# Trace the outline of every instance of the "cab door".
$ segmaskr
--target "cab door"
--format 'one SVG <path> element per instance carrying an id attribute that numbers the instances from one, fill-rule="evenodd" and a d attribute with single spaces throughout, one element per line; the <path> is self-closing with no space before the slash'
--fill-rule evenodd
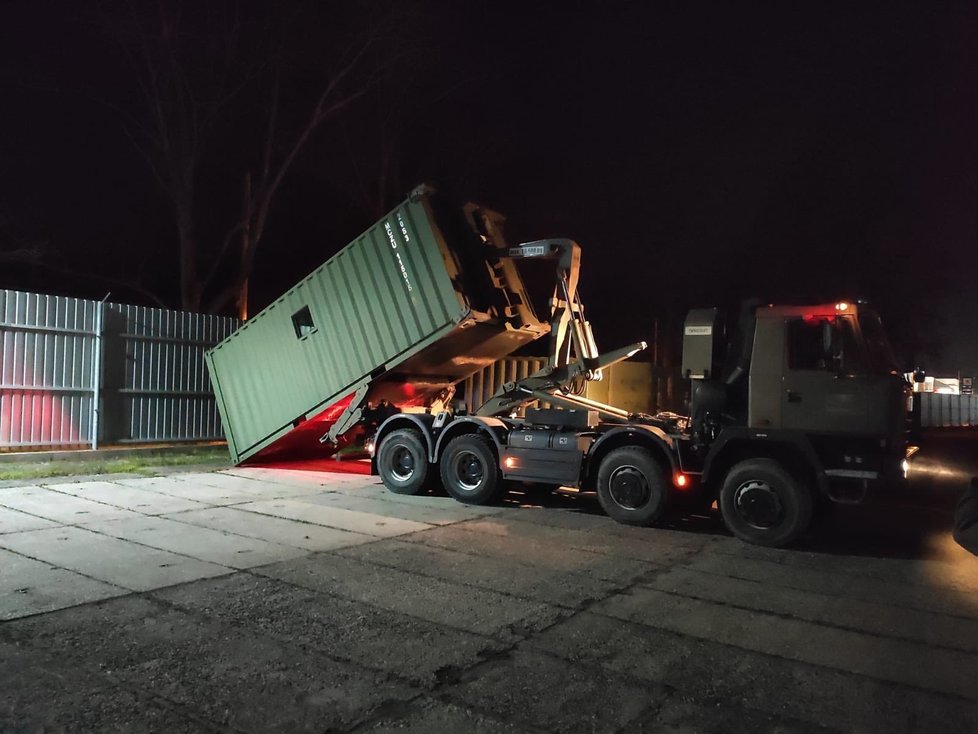
<path id="1" fill-rule="evenodd" d="M 863 356 L 852 316 L 807 316 L 787 319 L 785 323 L 785 345 L 782 400 L 782 428 L 817 433 L 864 433 L 867 429 L 867 387 Z"/>

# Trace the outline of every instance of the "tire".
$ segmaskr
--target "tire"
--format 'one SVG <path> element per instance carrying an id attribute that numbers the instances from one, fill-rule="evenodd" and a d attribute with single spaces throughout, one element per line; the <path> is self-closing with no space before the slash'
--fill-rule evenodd
<path id="1" fill-rule="evenodd" d="M 612 451 L 600 462 L 597 479 L 597 491 L 599 502 L 608 516 L 620 523 L 638 526 L 652 525 L 662 515 L 667 503 L 668 489 L 662 466 L 648 450 L 638 447 L 623 447 Z"/>
<path id="2" fill-rule="evenodd" d="M 427 485 L 430 468 L 424 443 L 418 432 L 410 429 L 399 429 L 392 432 L 383 439 L 377 452 L 377 468 L 384 485 L 392 492 L 405 495 L 415 495 L 423 491 Z"/>
<path id="3" fill-rule="evenodd" d="M 487 504 L 496 498 L 503 490 L 496 454 L 488 438 L 479 434 L 466 434 L 451 440 L 442 455 L 439 463 L 442 483 L 447 493 L 458 501 L 468 504 Z"/>
<path id="4" fill-rule="evenodd" d="M 808 529 L 812 522 L 814 501 L 811 489 L 791 474 L 779 462 L 769 459 L 752 459 L 735 464 L 725 477 L 719 498 L 721 514 L 728 529 L 737 537 L 749 543 L 771 547 L 783 547 L 789 545 Z"/>

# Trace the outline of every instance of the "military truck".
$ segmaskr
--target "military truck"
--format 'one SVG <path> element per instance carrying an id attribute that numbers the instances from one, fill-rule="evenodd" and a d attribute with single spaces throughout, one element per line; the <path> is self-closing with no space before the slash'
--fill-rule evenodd
<path id="1" fill-rule="evenodd" d="M 728 340 L 715 310 L 692 311 L 685 326 L 684 370 L 691 383 L 690 415 L 634 413 L 584 397 L 586 382 L 602 379 L 602 370 L 645 349 L 644 341 L 600 354 L 578 293 L 581 247 L 570 239 L 547 239 L 508 248 L 501 233 L 502 216 L 475 204 L 455 205 L 422 186 L 387 215 L 209 352 L 207 362 L 233 461 L 258 459 L 298 436 L 322 453 L 335 450 L 356 433 L 366 433 L 372 470 L 393 493 L 416 494 L 437 483 L 462 503 L 493 501 L 512 481 L 595 490 L 606 513 L 623 524 L 652 525 L 679 494 L 717 503 L 731 532 L 752 543 L 787 545 L 808 527 L 817 498 L 859 502 L 869 487 L 899 475 L 905 444 L 902 408 L 906 389 L 893 366 L 879 320 L 866 305 L 844 303 L 808 308 L 759 307 L 747 310 Z M 549 335 L 547 366 L 529 377 L 506 384 L 472 415 L 453 402 L 454 386 L 483 367 Z M 554 268 L 548 319 L 540 319 L 522 276 L 529 261 L 544 261 Z"/>
<path id="2" fill-rule="evenodd" d="M 633 414 L 583 398 L 575 386 L 580 380 L 599 379 L 601 369 L 643 349 L 644 342 L 600 356 L 576 292 L 579 246 L 568 240 L 547 240 L 510 249 L 510 259 L 545 257 L 557 260 L 557 287 L 551 303 L 551 356 L 547 367 L 526 379 L 507 384 L 471 416 L 462 411 L 395 415 L 385 420 L 373 438 L 373 468 L 392 492 L 414 494 L 437 482 L 458 501 L 477 504 L 491 501 L 512 481 L 594 490 L 606 514 L 624 524 L 653 525 L 679 494 L 706 504 L 716 501 L 728 530 L 747 542 L 778 547 L 789 544 L 809 527 L 817 501 L 861 503 L 871 488 L 897 482 L 906 476 L 909 387 L 896 368 L 879 317 L 867 304 L 842 302 L 808 307 L 747 306 L 732 329 L 725 329 L 716 308 L 690 311 L 684 327 L 683 373 L 691 382 L 690 416 Z M 516 410 L 534 400 L 545 400 L 555 408 Z"/>

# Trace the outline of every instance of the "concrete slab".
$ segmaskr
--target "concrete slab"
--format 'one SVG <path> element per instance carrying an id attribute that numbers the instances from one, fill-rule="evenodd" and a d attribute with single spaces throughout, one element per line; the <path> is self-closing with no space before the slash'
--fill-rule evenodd
<path id="1" fill-rule="evenodd" d="M 725 552 L 713 552 L 726 547 L 719 545 L 710 546 L 709 550 L 690 560 L 687 565 L 690 569 L 716 575 L 776 585 L 782 588 L 812 591 L 845 599 L 884 604 L 905 608 L 957 616 L 978 620 L 978 593 L 945 588 L 935 594 L 935 587 L 904 583 L 900 581 L 854 575 L 822 569 L 799 566 L 791 563 L 755 559 Z"/>
<path id="2" fill-rule="evenodd" d="M 336 507 L 389 517 L 399 518 L 436 525 L 449 524 L 490 515 L 479 507 L 462 504 L 447 498 L 431 498 L 446 500 L 436 506 L 405 502 L 394 502 L 387 499 L 387 494 L 374 497 L 364 496 L 359 492 L 332 492 L 302 498 L 303 502 L 331 507 Z"/>
<path id="3" fill-rule="evenodd" d="M 338 486 L 353 485 L 367 485 L 379 482 L 379 478 L 355 474 L 334 473 L 319 471 L 295 470 L 283 468 L 248 467 L 236 467 L 220 471 L 220 474 L 264 481 L 272 481 L 302 487 L 324 490 L 332 490 Z"/>
<path id="4" fill-rule="evenodd" d="M 544 527 L 539 538 L 534 534 L 531 527 L 525 532 L 507 534 L 505 524 L 498 524 L 496 520 L 477 520 L 450 526 L 441 526 L 422 533 L 405 536 L 403 540 L 472 555 L 492 558 L 502 562 L 520 564 L 530 563 L 536 567 L 558 572 L 577 572 L 615 583 L 629 583 L 655 567 L 651 563 L 613 554 L 600 554 L 574 548 L 573 544 L 554 537 Z"/>
<path id="5" fill-rule="evenodd" d="M 207 721 L 219 722 L 226 731 L 268 732 L 347 731 L 368 717 L 371 711 L 415 697 L 418 690 L 379 674 L 258 633 L 227 627 L 201 616 L 132 596 L 74 609 L 71 614 L 44 615 L 4 624 L 0 633 L 9 640 L 61 656 L 64 667 L 89 666 L 112 671 L 112 678 L 128 688 L 150 692 Z"/>
<path id="6" fill-rule="evenodd" d="M 173 475 L 171 476 L 121 480 L 115 483 L 134 488 L 156 492 L 174 498 L 180 498 L 214 506 L 222 506 L 251 501 L 255 501 L 255 494 L 245 491 L 224 489 L 181 481 Z"/>
<path id="7" fill-rule="evenodd" d="M 967 556 L 962 563 L 934 560 L 856 556 L 801 551 L 794 549 L 775 549 L 749 545 L 730 538 L 725 538 L 710 549 L 716 552 L 725 553 L 738 557 L 774 562 L 797 568 L 808 569 L 915 585 L 931 589 L 940 587 L 963 592 L 978 592 L 978 569 Z"/>
<path id="8" fill-rule="evenodd" d="M 291 645 L 321 652 L 334 659 L 349 661 L 368 669 L 388 672 L 426 688 L 437 686 L 442 671 L 467 667 L 479 663 L 484 655 L 499 652 L 505 644 L 482 636 L 437 625 L 431 622 L 272 579 L 243 574 L 155 591 L 154 596 L 199 615 L 206 615 L 227 628 L 242 628 L 270 635 Z"/>
<path id="9" fill-rule="evenodd" d="M 208 722 L 188 712 L 179 712 L 169 703 L 146 691 L 136 691 L 119 687 L 110 675 L 90 665 L 76 665 L 66 670 L 58 655 L 27 651 L 14 645 L 0 643 L 0 659 L 5 663 L 0 668 L 0 732 L 166 732 L 170 734 L 185 734 L 226 731 L 215 722 Z"/>
<path id="10" fill-rule="evenodd" d="M 15 510 L 0 506 L 0 534 L 55 527 L 61 525 L 59 523 Z"/>
<path id="11" fill-rule="evenodd" d="M 953 697 L 884 683 L 874 678 L 820 666 L 800 664 L 793 660 L 679 634 L 654 627 L 658 620 L 652 615 L 642 625 L 584 611 L 530 639 L 525 646 L 544 649 L 584 668 L 596 665 L 621 674 L 632 680 L 670 686 L 678 697 L 708 711 L 731 702 L 778 717 L 823 726 L 835 731 L 899 734 L 933 731 L 971 734 L 978 716 L 978 705 Z M 763 726 L 754 731 L 795 731 L 796 726 L 773 727 Z M 669 726 L 649 727 L 650 731 L 670 731 Z M 692 725 L 680 731 L 701 731 Z M 724 617 L 715 617 L 716 624 L 722 625 Z M 765 630 L 776 630 L 775 622 Z"/>
<path id="12" fill-rule="evenodd" d="M 386 717 L 373 723 L 361 731 L 373 734 L 455 734 L 463 732 L 467 734 L 520 734 L 533 731 L 513 723 L 500 721 L 485 714 L 461 706 L 426 698 L 411 703 L 410 707 L 394 716 Z"/>
<path id="13" fill-rule="evenodd" d="M 50 484 L 44 485 L 47 489 L 131 510 L 145 515 L 154 515 L 206 507 L 203 503 L 188 499 L 170 496 L 162 493 L 106 481 Z"/>
<path id="14" fill-rule="evenodd" d="M 0 549 L 0 620 L 9 619 L 50 611 L 128 593 L 125 589 L 88 578 L 73 572 L 5 550 Z"/>
<path id="15" fill-rule="evenodd" d="M 108 519 L 120 519 L 140 517 L 137 513 L 117 507 L 35 486 L 3 490 L 0 494 L 0 505 L 58 522 L 70 524 Z"/>
<path id="16" fill-rule="evenodd" d="M 840 598 L 815 592 L 789 589 L 767 582 L 755 582 L 724 577 L 681 568 L 674 568 L 651 579 L 644 586 L 673 594 L 787 616 L 828 625 L 940 647 L 978 653 L 978 620 L 945 615 L 871 602 Z"/>
<path id="17" fill-rule="evenodd" d="M 57 528 L 0 535 L 0 546 L 30 557 L 61 567 L 131 590 L 143 591 L 202 578 L 220 575 L 229 572 L 228 568 L 160 550 L 146 547 L 75 527 Z"/>
<path id="18" fill-rule="evenodd" d="M 341 494 L 378 500 L 417 507 L 426 507 L 435 509 L 456 508 L 470 509 L 484 516 L 496 515 L 508 509 L 497 505 L 471 506 L 465 505 L 443 494 L 427 493 L 416 495 L 402 495 L 391 492 L 381 485 L 371 484 L 366 486 L 340 485 L 331 488 L 330 496 L 334 494 Z"/>
<path id="19" fill-rule="evenodd" d="M 538 652 L 518 649 L 511 656 L 479 666 L 478 675 L 468 677 L 448 690 L 446 695 L 456 702 L 493 714 L 499 718 L 547 731 L 608 733 L 621 731 L 624 726 L 634 721 L 647 709 L 666 699 L 669 694 L 663 687 L 637 685 L 621 676 L 601 669 L 586 669 Z"/>
<path id="20" fill-rule="evenodd" d="M 593 600 L 604 598 L 632 579 L 613 581 L 600 578 L 597 574 L 560 571 L 535 563 L 533 558 L 527 558 L 525 562 L 518 563 L 510 559 L 501 559 L 484 554 L 461 553 L 395 539 L 391 539 L 336 551 L 341 555 L 414 573 L 432 576 L 456 583 L 469 584 L 512 595 L 572 608 Z M 643 566 L 636 569 L 637 576 L 644 574 L 647 569 Z"/>
<path id="21" fill-rule="evenodd" d="M 375 536 L 241 510 L 234 507 L 217 507 L 165 515 L 170 520 L 237 534 L 310 551 L 323 551 L 377 541 Z"/>
<path id="22" fill-rule="evenodd" d="M 381 537 L 390 537 L 430 529 L 433 525 L 374 514 L 342 509 L 338 507 L 328 507 L 292 499 L 285 499 L 246 503 L 238 506 L 241 510 L 290 519 Z"/>
<path id="23" fill-rule="evenodd" d="M 307 551 L 251 537 L 229 533 L 158 517 L 143 517 L 137 519 L 95 523 L 84 526 L 89 529 L 115 537 L 232 568 L 244 569 L 306 555 Z"/>
<path id="24" fill-rule="evenodd" d="M 247 495 L 254 499 L 271 499 L 283 497 L 294 497 L 324 491 L 320 488 L 312 488 L 268 480 L 257 480 L 215 472 L 213 473 L 183 473 L 171 475 L 173 479 L 200 488 L 213 488 Z"/>
<path id="25" fill-rule="evenodd" d="M 367 563 L 327 553 L 255 569 L 256 573 L 322 592 L 337 595 L 353 601 L 365 602 L 382 608 L 483 635 L 494 635 L 502 639 L 513 640 L 521 637 L 512 630 L 537 629 L 552 623 L 560 614 L 557 608 L 538 602 L 529 601 L 470 586 L 465 586 Z"/>
<path id="26" fill-rule="evenodd" d="M 939 649 L 913 642 L 876 637 L 799 620 L 781 618 L 750 609 L 743 609 L 647 589 L 635 589 L 630 593 L 618 595 L 594 606 L 593 611 L 620 619 L 650 624 L 662 629 L 759 652 L 933 691 L 949 693 L 978 702 L 978 690 L 973 683 L 978 677 L 978 655 L 954 650 Z"/>

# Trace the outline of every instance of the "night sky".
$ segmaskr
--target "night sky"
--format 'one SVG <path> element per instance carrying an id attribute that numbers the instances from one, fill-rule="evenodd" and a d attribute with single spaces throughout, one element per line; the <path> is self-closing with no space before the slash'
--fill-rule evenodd
<path id="1" fill-rule="evenodd" d="M 255 312 L 358 234 L 416 184 L 425 181 L 506 213 L 510 243 L 547 236 L 570 236 L 584 247 L 582 290 L 601 348 L 651 337 L 655 319 L 677 334 L 685 309 L 753 297 L 772 302 L 864 297 L 877 304 L 906 365 L 922 361 L 933 373 L 978 372 L 978 133 L 978 8 L 972 3 L 786 3 L 504 3 L 498 2 L 180 3 L 132 2 L 5 2 L 0 30 L 0 259 L 0 287 L 144 303 L 180 306 L 174 220 L 167 198 L 133 141 L 132 130 L 148 113 L 137 75 L 139 41 L 131 28 L 154 29 L 162 5 L 168 18 L 178 17 L 187 83 L 199 100 L 215 96 L 213 54 L 231 17 L 241 32 L 224 81 L 246 80 L 216 115 L 196 176 L 195 227 L 204 253 L 212 253 L 236 215 L 245 168 L 256 165 L 268 117 L 270 78 L 281 79 L 279 132 L 286 142 L 344 54 L 369 37 L 367 49 L 343 89 L 364 93 L 322 126 L 300 154 L 275 198 L 251 283 L 251 312 Z M 33 261 L 11 261 L 10 254 L 27 250 Z"/>

